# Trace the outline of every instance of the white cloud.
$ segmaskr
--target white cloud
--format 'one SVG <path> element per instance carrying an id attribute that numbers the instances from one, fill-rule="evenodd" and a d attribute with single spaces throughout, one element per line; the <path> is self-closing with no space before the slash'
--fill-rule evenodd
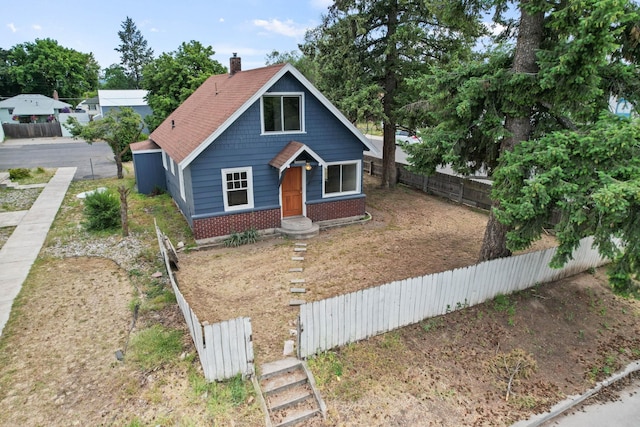
<path id="1" fill-rule="evenodd" d="M 252 21 L 255 26 L 260 27 L 269 32 L 294 38 L 300 38 L 306 33 L 307 27 L 301 24 L 297 24 L 292 20 L 281 21 L 277 19 L 265 20 L 257 19 Z"/>
<path id="2" fill-rule="evenodd" d="M 220 18 L 219 21 L 221 23 L 225 22 L 224 18 Z"/>
<path id="3" fill-rule="evenodd" d="M 154 27 L 152 27 L 151 29 L 150 27 L 150 32 L 155 32 L 153 33 L 160 32 L 160 30 Z"/>
<path id="4" fill-rule="evenodd" d="M 42 29 L 42 28 L 39 24 L 36 24 L 32 25 L 32 28 L 37 31 L 43 30 Z"/>
<path id="5" fill-rule="evenodd" d="M 333 0 L 311 0 L 310 3 L 311 7 L 315 8 L 316 9 L 325 10 L 333 4 Z"/>
<path id="6" fill-rule="evenodd" d="M 489 31 L 492 36 L 496 36 L 506 29 L 506 27 L 500 24 L 493 22 L 483 22 L 484 25 Z"/>
<path id="7" fill-rule="evenodd" d="M 18 30 L 14 24 L 15 23 L 11 23 L 7 24 L 7 27 L 14 33 L 16 33 Z"/>

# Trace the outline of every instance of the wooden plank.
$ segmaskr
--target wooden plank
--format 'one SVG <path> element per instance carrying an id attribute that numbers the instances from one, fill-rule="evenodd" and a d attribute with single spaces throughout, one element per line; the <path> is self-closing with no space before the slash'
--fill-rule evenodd
<path id="1" fill-rule="evenodd" d="M 412 279 L 413 283 L 414 291 L 413 304 L 414 302 L 413 309 L 413 320 L 412 318 L 413 323 L 417 323 L 421 320 L 420 313 L 420 305 L 422 293 L 422 277 L 416 277 Z"/>
<path id="2" fill-rule="evenodd" d="M 338 342 L 337 340 L 339 346 L 346 344 L 348 339 L 347 326 L 348 321 L 347 320 L 348 313 L 345 310 L 345 303 L 346 295 L 342 295 L 338 296 L 338 305 L 339 323 Z"/>
<path id="3" fill-rule="evenodd" d="M 204 356 L 203 351 L 204 353 L 204 343 L 202 329 L 200 322 L 196 314 L 189 307 L 189 312 L 190 316 L 188 316 L 192 322 L 194 343 L 198 352 L 200 357 Z"/>
<path id="4" fill-rule="evenodd" d="M 370 326 L 369 319 L 369 293 L 367 289 L 361 290 L 362 296 L 362 321 L 361 319 L 363 329 L 362 330 L 362 335 L 361 339 L 369 337 L 369 330 Z"/>
<path id="5" fill-rule="evenodd" d="M 391 331 L 398 328 L 398 325 L 400 325 L 400 282 L 392 282 L 389 286 L 389 291 L 391 298 L 391 307 L 389 311 L 389 330 Z"/>
<path id="6" fill-rule="evenodd" d="M 340 323 L 342 323 L 342 316 L 340 312 L 340 303 L 339 305 L 340 297 L 331 298 L 331 320 L 333 327 L 331 333 L 331 348 L 338 346 L 340 343 Z"/>
<path id="7" fill-rule="evenodd" d="M 313 341 L 312 353 L 314 354 L 320 351 L 321 348 L 320 343 L 321 338 L 320 337 L 320 323 L 323 321 L 320 317 L 320 305 L 319 301 L 313 303 L 312 309 L 313 309 Z"/>
<path id="8" fill-rule="evenodd" d="M 307 319 L 307 309 L 310 304 L 305 304 L 300 306 L 297 325 L 298 335 L 297 333 L 298 350 L 297 355 L 299 359 L 306 358 L 308 355 L 307 350 L 308 346 L 307 341 L 308 336 Z"/>
<path id="9" fill-rule="evenodd" d="M 378 297 L 379 301 L 378 310 L 378 325 L 377 327 L 378 331 L 383 332 L 389 331 L 389 321 L 388 323 L 390 301 L 389 296 L 389 284 L 386 284 L 379 287 L 379 292 Z"/>
<path id="10" fill-rule="evenodd" d="M 216 371 L 215 351 L 216 349 L 213 344 L 214 340 L 213 335 L 213 326 L 208 324 L 204 326 L 204 333 L 206 346 L 205 347 L 205 357 L 201 359 L 201 363 L 203 367 L 204 375 L 207 381 L 211 382 L 216 380 Z"/>
<path id="11" fill-rule="evenodd" d="M 224 374 L 224 378 L 231 378 L 233 375 L 231 357 L 231 351 L 229 343 L 230 343 L 229 325 L 226 321 L 220 323 L 221 338 L 222 350 L 222 355 Z"/>
<path id="12" fill-rule="evenodd" d="M 246 360 L 244 361 L 246 355 L 244 354 L 243 337 L 244 328 L 242 326 L 240 317 L 228 321 L 229 327 L 229 344 L 231 356 L 232 368 L 232 376 L 238 373 L 243 373 L 245 368 Z"/>
<path id="13" fill-rule="evenodd" d="M 251 319 L 246 316 L 243 320 L 244 330 L 244 343 L 245 349 L 248 374 L 255 374 L 254 361 L 254 356 L 252 336 L 252 328 Z"/>
<path id="14" fill-rule="evenodd" d="M 215 380 L 221 380 L 225 378 L 224 369 L 223 350 L 221 326 L 220 322 L 215 324 L 210 325 L 212 329 L 214 354 L 215 362 Z"/>
<path id="15" fill-rule="evenodd" d="M 346 301 L 346 306 L 349 311 L 349 342 L 355 342 L 357 339 L 357 321 L 356 304 L 357 300 L 355 291 L 348 294 L 348 297 Z"/>
<path id="16" fill-rule="evenodd" d="M 362 290 L 356 291 L 356 304 L 355 302 L 356 310 L 356 332 L 355 341 L 362 340 L 365 336 L 365 329 L 363 311 L 363 299 Z"/>
<path id="17" fill-rule="evenodd" d="M 321 351 L 327 350 L 327 335 L 329 327 L 329 320 L 326 313 L 326 300 L 319 300 L 319 330 L 320 340 L 319 347 Z"/>
<path id="18" fill-rule="evenodd" d="M 406 326 L 409 318 L 409 311 L 410 299 L 408 281 L 402 279 L 400 287 L 400 307 L 399 326 L 401 327 Z"/>
<path id="19" fill-rule="evenodd" d="M 368 299 L 367 306 L 367 337 L 371 337 L 376 335 L 376 331 L 375 312 L 377 305 L 377 295 L 374 289 L 370 288 L 365 290 Z"/>

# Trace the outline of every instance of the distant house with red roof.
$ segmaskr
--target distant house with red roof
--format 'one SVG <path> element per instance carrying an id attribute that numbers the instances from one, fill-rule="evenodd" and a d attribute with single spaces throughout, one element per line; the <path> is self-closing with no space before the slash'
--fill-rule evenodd
<path id="1" fill-rule="evenodd" d="M 298 71 L 291 64 L 281 64 L 242 72 L 239 57 L 233 56 L 229 74 L 211 76 L 151 134 L 149 140 L 131 145 L 138 191 L 149 195 L 157 186 L 168 191 L 188 221 L 197 241 L 206 241 L 253 228 L 264 231 L 278 231 L 298 237 L 306 237 L 317 234 L 319 222 L 360 217 L 365 214 L 365 195 L 362 191 L 362 169 L 363 150 L 377 151 L 367 138 Z"/>

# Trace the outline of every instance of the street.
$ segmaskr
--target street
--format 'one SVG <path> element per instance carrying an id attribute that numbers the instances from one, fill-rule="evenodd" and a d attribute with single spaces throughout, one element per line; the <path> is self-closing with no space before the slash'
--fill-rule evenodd
<path id="1" fill-rule="evenodd" d="M 97 142 L 92 144 L 67 138 L 39 138 L 35 139 L 10 139 L 0 144 L 0 170 L 7 170 L 11 168 L 30 168 L 43 167 L 47 168 L 66 167 L 76 167 L 77 171 L 74 176 L 74 180 L 112 177 L 116 176 L 116 167 L 110 147 L 105 142 Z"/>

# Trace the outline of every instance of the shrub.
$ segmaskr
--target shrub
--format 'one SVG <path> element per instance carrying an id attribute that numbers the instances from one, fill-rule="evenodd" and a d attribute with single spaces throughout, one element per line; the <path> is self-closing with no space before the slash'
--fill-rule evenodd
<path id="1" fill-rule="evenodd" d="M 225 246 L 230 247 L 235 247 L 246 244 L 253 243 L 257 242 L 259 238 L 259 232 L 254 228 L 250 228 L 241 233 L 239 232 L 232 232 L 223 242 Z"/>
<path id="2" fill-rule="evenodd" d="M 114 229 L 119 227 L 121 222 L 120 211 L 120 202 L 117 196 L 113 193 L 109 191 L 96 191 L 87 195 L 84 204 L 85 226 L 88 230 L 95 231 Z"/>
<path id="3" fill-rule="evenodd" d="M 17 180 L 31 177 L 31 174 L 29 169 L 25 168 L 15 168 L 13 169 L 9 169 L 9 176 L 11 180 Z"/>

